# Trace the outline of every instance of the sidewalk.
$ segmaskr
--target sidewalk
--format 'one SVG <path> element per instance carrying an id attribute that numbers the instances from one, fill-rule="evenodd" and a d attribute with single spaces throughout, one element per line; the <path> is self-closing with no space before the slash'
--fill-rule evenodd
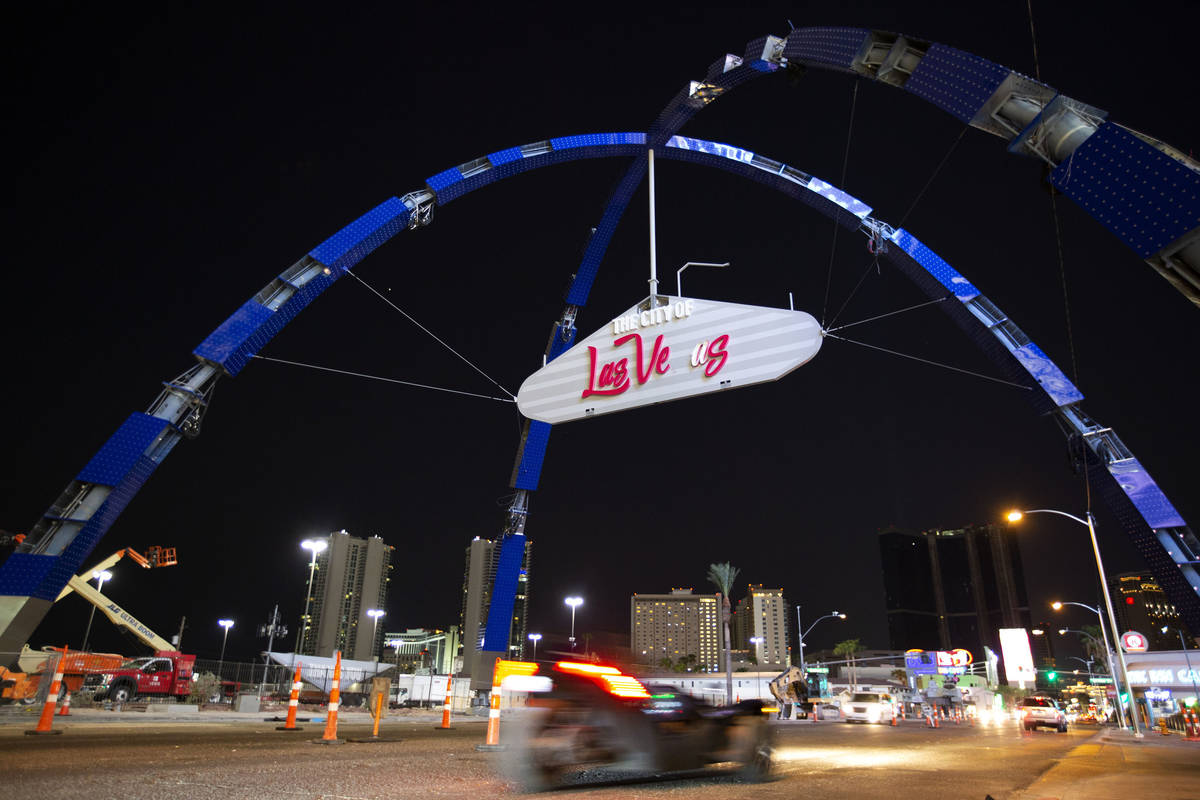
<path id="1" fill-rule="evenodd" d="M 1131 732 L 1109 729 L 1100 732 L 1069 752 L 1029 787 L 1012 795 L 1017 800 L 1125 800 L 1139 796 L 1175 800 L 1200 800 L 1200 742 L 1186 740 L 1178 734 L 1163 736 L 1156 732 L 1146 733 L 1143 739 L 1135 739 Z"/>
<path id="2" fill-rule="evenodd" d="M 54 717 L 53 727 L 63 725 L 124 723 L 129 724 L 194 724 L 265 723 L 278 717 L 281 721 L 286 715 L 286 707 L 278 709 L 266 709 L 253 713 L 208 707 L 197 711 L 194 706 L 189 709 L 177 709 L 169 712 L 166 706 L 155 710 L 129 707 L 120 712 L 90 707 L 72 707 L 68 717 Z M 435 724 L 441 720 L 441 710 L 415 709 L 398 709 L 385 712 L 381 723 L 411 722 Z M 35 726 L 41 708 L 7 706 L 0 713 L 0 727 Z M 339 724 L 372 724 L 374 718 L 367 711 L 339 710 Z M 311 710 L 301 709 L 297 716 L 308 720 L 300 725 L 325 724 L 326 708 Z M 453 716 L 454 723 L 486 722 L 487 718 L 472 714 L 457 714 Z"/>

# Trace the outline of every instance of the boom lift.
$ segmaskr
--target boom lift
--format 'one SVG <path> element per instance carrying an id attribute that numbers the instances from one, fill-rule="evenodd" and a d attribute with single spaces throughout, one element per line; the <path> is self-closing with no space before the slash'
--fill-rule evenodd
<path id="1" fill-rule="evenodd" d="M 90 569 L 72 577 L 57 598 L 56 603 L 74 591 L 90 602 L 116 625 L 129 631 L 155 652 L 175 650 L 174 646 L 146 626 L 87 582 L 92 574 L 111 567 L 127 555 L 145 569 L 175 565 L 177 561 L 175 548 L 151 546 L 145 556 L 130 548 L 125 548 L 100 561 Z"/>

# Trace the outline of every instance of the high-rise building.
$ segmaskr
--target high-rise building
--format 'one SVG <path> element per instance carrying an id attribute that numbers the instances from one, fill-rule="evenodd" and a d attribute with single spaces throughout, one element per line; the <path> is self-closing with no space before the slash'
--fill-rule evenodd
<path id="1" fill-rule="evenodd" d="M 668 659 L 673 663 L 686 663 L 702 671 L 715 671 L 719 669 L 724 645 L 719 596 L 715 594 L 696 595 L 689 589 L 674 589 L 668 594 L 634 594 L 631 598 L 631 648 L 634 661 L 657 667 Z"/>
<path id="2" fill-rule="evenodd" d="M 342 530 L 329 534 L 328 547 L 317 556 L 313 577 L 309 619 L 305 621 L 299 653 L 328 657 L 340 649 L 343 658 L 369 661 L 379 654 L 384 631 L 366 612 L 371 609 L 386 609 L 393 547 L 386 545 L 380 537 L 357 538 Z"/>
<path id="3" fill-rule="evenodd" d="M 790 655 L 787 604 L 782 589 L 764 589 L 761 584 L 749 584 L 746 596 L 738 604 L 732 620 L 732 637 L 734 649 L 747 650 L 760 666 L 783 667 L 788 664 Z"/>
<path id="4" fill-rule="evenodd" d="M 502 542 L 475 537 L 466 550 L 460 628 L 462 632 L 462 675 L 478 680 L 491 680 L 491 667 L 477 664 L 484 641 L 490 607 L 502 550 Z M 523 536 L 524 551 L 519 573 L 504 657 L 519 660 L 524 658 L 526 633 L 532 542 Z M 500 651 L 500 647 L 487 643 L 490 652 Z"/>
<path id="5" fill-rule="evenodd" d="M 1179 613 L 1152 575 L 1147 571 L 1113 575 L 1108 578 L 1113 607 L 1119 629 L 1118 636 L 1127 631 L 1136 631 L 1147 637 L 1151 650 L 1178 650 L 1182 648 L 1178 631 L 1181 624 Z M 1189 649 L 1195 645 L 1185 631 L 1183 638 Z M 1164 626 L 1169 629 L 1165 632 L 1161 631 Z"/>
<path id="6" fill-rule="evenodd" d="M 879 537 L 891 649 L 904 651 L 913 648 L 929 650 L 967 649 L 976 660 L 982 660 L 985 646 L 999 653 L 999 628 L 1030 628 L 1030 615 L 1022 564 L 1015 534 L 1007 526 L 985 525 L 946 530 L 940 529 L 914 533 L 891 529 L 880 532 Z"/>

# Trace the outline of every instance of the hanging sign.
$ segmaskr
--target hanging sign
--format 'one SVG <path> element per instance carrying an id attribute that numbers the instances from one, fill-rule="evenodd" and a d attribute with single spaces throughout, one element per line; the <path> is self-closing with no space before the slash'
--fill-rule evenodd
<path id="1" fill-rule="evenodd" d="M 646 301 L 635 305 L 534 373 L 522 384 L 517 397 L 518 409 L 527 417 L 552 424 L 776 380 L 810 360 L 818 352 L 822 340 L 819 322 L 806 312 L 696 299 L 659 297 L 665 304 L 650 308 Z"/>
<path id="2" fill-rule="evenodd" d="M 1148 639 L 1143 635 L 1134 631 L 1127 631 L 1121 635 L 1120 641 L 1123 650 L 1128 653 L 1142 653 L 1148 651 Z"/>

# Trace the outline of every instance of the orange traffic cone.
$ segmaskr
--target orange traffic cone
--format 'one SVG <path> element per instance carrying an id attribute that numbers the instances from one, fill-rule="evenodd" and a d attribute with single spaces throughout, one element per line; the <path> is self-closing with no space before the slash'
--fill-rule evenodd
<path id="1" fill-rule="evenodd" d="M 58 711 L 57 716 L 71 716 L 70 714 L 71 692 L 68 690 L 65 695 L 63 704 Z"/>
<path id="2" fill-rule="evenodd" d="M 501 696 L 500 673 L 500 658 L 496 658 L 493 675 L 493 683 L 490 696 L 490 703 L 488 724 L 485 744 L 476 746 L 476 750 L 501 750 L 505 747 L 499 743 L 500 701 Z"/>
<path id="3" fill-rule="evenodd" d="M 893 706 L 890 723 L 891 727 L 895 727 L 898 725 L 897 718 L 897 712 Z"/>
<path id="4" fill-rule="evenodd" d="M 452 675 L 448 675 L 445 693 L 441 725 L 436 727 L 436 729 L 443 730 L 451 729 L 450 721 L 451 715 L 452 689 L 452 683 L 453 679 Z"/>
<path id="5" fill-rule="evenodd" d="M 68 648 L 64 646 L 62 654 L 55 662 L 53 677 L 41 715 L 35 729 L 25 731 L 25 735 L 61 735 L 63 730 L 53 730 L 51 726 L 59 693 L 61 689 L 63 675 L 62 668 Z"/>
<path id="6" fill-rule="evenodd" d="M 304 729 L 295 725 L 298 706 L 299 693 L 302 685 L 301 676 L 301 664 L 298 662 L 296 666 L 294 678 L 289 698 L 287 717 L 284 726 L 278 726 L 275 730 L 288 731 L 299 731 Z"/>
<path id="7" fill-rule="evenodd" d="M 337 738 L 337 725 L 340 690 L 341 650 L 335 652 L 335 664 L 331 688 L 325 729 L 322 738 L 317 740 L 311 740 L 315 743 L 326 744 L 341 744 L 345 741 Z"/>

